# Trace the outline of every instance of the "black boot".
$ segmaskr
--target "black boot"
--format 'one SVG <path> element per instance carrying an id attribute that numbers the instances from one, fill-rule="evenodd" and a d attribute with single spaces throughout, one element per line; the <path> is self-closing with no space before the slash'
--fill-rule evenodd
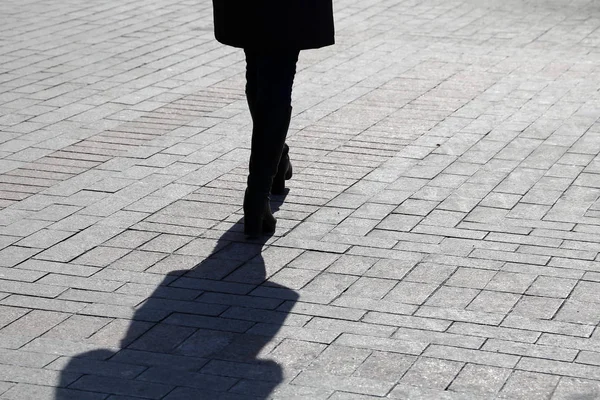
<path id="1" fill-rule="evenodd" d="M 270 195 L 274 179 L 280 162 L 289 123 L 289 114 L 282 110 L 272 108 L 268 110 L 259 110 L 255 109 L 252 113 L 253 119 L 253 128 L 248 181 L 248 185 L 244 199 L 244 232 L 250 238 L 256 238 L 263 234 L 269 234 L 275 232 L 276 220 L 272 214 L 270 207 Z"/>
<path id="2" fill-rule="evenodd" d="M 283 195 L 285 192 L 285 180 L 292 179 L 293 171 L 289 156 L 289 146 L 284 143 L 281 157 L 278 165 L 277 172 L 273 180 L 271 192 L 274 195 Z M 255 102 L 252 97 L 248 97 L 247 100 L 251 117 L 255 125 L 257 122 L 257 112 Z M 292 108 L 291 106 L 287 115 L 285 126 L 285 131 L 286 137 L 290 122 L 291 120 Z"/>

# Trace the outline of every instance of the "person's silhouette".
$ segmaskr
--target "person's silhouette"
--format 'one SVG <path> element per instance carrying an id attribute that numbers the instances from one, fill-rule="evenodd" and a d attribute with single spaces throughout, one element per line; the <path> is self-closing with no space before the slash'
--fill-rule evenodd
<path id="1" fill-rule="evenodd" d="M 267 399 L 283 378 L 282 367 L 273 361 L 260 359 L 258 354 L 273 338 L 285 321 L 289 312 L 276 310 L 285 300 L 287 309 L 290 301 L 295 302 L 299 295 L 289 288 L 269 282 L 269 293 L 277 293 L 276 298 L 256 296 L 251 292 L 266 281 L 265 263 L 261 253 L 264 242 L 244 242 L 238 223 L 217 240 L 213 253 L 192 270 L 182 270 L 169 273 L 148 299 L 137 309 L 118 351 L 103 349 L 77 355 L 62 369 L 60 382 L 55 391 L 55 400 L 113 399 L 111 395 L 173 400 L 226 399 Z"/>
<path id="2" fill-rule="evenodd" d="M 214 31 L 216 39 L 222 44 L 243 49 L 246 61 L 246 82 L 245 91 L 252 122 L 251 148 L 248 169 L 247 186 L 243 200 L 244 231 L 249 238 L 257 238 L 264 234 L 271 234 L 275 231 L 277 221 L 271 213 L 270 195 L 284 194 L 286 180 L 291 179 L 293 172 L 286 140 L 292 116 L 292 91 L 299 55 L 302 50 L 315 49 L 333 45 L 335 41 L 333 6 L 333 0 L 265 0 L 259 1 L 237 0 L 213 0 Z"/>

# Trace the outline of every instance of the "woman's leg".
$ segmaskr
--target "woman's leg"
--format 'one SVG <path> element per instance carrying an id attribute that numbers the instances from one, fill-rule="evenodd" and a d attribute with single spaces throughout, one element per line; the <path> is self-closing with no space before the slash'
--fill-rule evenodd
<path id="1" fill-rule="evenodd" d="M 245 49 L 246 63 L 246 84 L 245 91 L 246 97 L 253 123 L 253 128 L 256 124 L 255 118 L 256 112 L 257 81 L 257 57 L 256 52 L 251 50 Z"/>
<path id="2" fill-rule="evenodd" d="M 268 186 L 270 192 L 272 180 L 277 171 L 289 125 L 291 105 L 292 88 L 299 51 L 259 52 L 246 50 L 247 64 L 247 79 L 246 90 L 247 98 L 253 120 L 252 146 L 250 164 L 250 181 L 258 179 L 260 183 L 250 186 L 259 188 L 264 192 Z M 271 177 L 271 181 L 267 182 L 267 177 Z"/>
<path id="3" fill-rule="evenodd" d="M 246 93 L 253 121 L 253 127 L 248 182 L 245 200 L 245 227 L 246 233 L 257 234 L 257 229 L 269 232 L 274 230 L 275 222 L 272 218 L 268 204 L 270 191 L 279 165 L 289 124 L 292 88 L 299 51 L 259 52 L 246 49 L 247 70 L 246 75 L 247 80 Z M 257 224 L 259 220 L 267 223 Z"/>

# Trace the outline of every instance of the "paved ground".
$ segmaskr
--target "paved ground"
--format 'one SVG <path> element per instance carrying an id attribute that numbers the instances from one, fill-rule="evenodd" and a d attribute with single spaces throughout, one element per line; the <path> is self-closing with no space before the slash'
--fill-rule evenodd
<path id="1" fill-rule="evenodd" d="M 0 15 L 0 400 L 266 399 L 600 399 L 600 76 L 600 8 L 595 1 L 543 0 L 336 0 L 337 46 L 302 53 L 295 89 L 294 117 L 289 140 L 295 173 L 287 196 L 273 199 L 279 221 L 277 234 L 265 243 L 244 242 L 239 221 L 249 144 L 249 117 L 243 95 L 242 53 L 214 42 L 209 0 L 1 0 Z"/>

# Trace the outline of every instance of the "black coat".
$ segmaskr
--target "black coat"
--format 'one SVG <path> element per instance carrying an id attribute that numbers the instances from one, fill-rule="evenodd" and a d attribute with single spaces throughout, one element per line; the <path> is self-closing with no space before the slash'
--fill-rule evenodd
<path id="1" fill-rule="evenodd" d="M 295 49 L 299 50 L 323 47 L 334 44 L 334 29 L 332 0 L 213 0 L 214 14 L 215 37 L 221 43 L 235 47 L 255 49 Z"/>

